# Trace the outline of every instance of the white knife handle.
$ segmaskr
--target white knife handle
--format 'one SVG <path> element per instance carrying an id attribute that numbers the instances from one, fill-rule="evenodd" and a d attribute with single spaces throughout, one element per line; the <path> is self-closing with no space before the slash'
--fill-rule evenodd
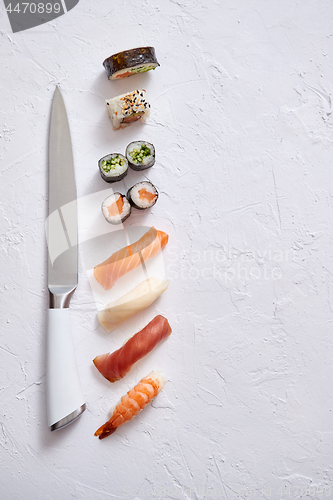
<path id="1" fill-rule="evenodd" d="M 68 424 L 78 417 L 85 409 L 85 401 L 80 382 L 74 351 L 70 327 L 69 308 L 48 309 L 48 333 L 47 335 L 46 378 L 48 425 L 52 430 L 56 430 Z"/>

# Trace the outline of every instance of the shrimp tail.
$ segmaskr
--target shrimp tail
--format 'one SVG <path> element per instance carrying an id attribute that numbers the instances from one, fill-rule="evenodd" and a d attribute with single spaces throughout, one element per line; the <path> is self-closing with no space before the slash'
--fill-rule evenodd
<path id="1" fill-rule="evenodd" d="M 114 433 L 116 431 L 117 427 L 113 427 L 113 425 L 108 421 L 97 430 L 94 435 L 99 437 L 99 439 L 103 439 Z"/>

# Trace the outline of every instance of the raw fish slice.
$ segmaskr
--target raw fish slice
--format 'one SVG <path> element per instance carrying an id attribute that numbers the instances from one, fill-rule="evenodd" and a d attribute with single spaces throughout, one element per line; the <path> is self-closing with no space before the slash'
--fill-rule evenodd
<path id="1" fill-rule="evenodd" d="M 108 332 L 112 331 L 124 321 L 150 305 L 167 289 L 169 282 L 159 278 L 149 278 L 141 283 L 128 293 L 113 302 L 109 303 L 106 308 L 98 312 L 98 318 L 101 324 Z"/>
<path id="2" fill-rule="evenodd" d="M 159 252 L 168 242 L 168 236 L 167 234 L 152 227 L 136 242 L 129 246 L 125 247 L 111 255 L 107 260 L 98 265 L 94 269 L 94 275 L 96 280 L 106 290 L 110 289 L 118 279 L 130 271 L 136 268 L 145 261 L 151 258 Z"/>
<path id="3" fill-rule="evenodd" d="M 112 382 L 119 380 L 125 376 L 136 362 L 147 354 L 162 340 L 170 335 L 172 331 L 167 319 L 160 315 L 158 315 L 147 325 L 126 342 L 121 348 L 113 352 L 97 356 L 93 361 L 96 367 L 105 378 Z"/>
<path id="4" fill-rule="evenodd" d="M 129 421 L 143 409 L 163 388 L 166 382 L 162 374 L 157 370 L 152 372 L 141 380 L 137 385 L 124 396 L 121 399 L 117 405 L 110 419 L 94 433 L 101 439 L 105 438 L 114 432 L 121 425 Z"/>

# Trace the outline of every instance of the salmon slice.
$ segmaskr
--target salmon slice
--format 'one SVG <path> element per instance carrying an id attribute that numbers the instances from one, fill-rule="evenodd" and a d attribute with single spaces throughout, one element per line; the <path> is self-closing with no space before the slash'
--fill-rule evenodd
<path id="1" fill-rule="evenodd" d="M 129 71 L 122 73 L 116 76 L 115 79 L 120 79 L 125 78 L 132 75 L 133 73 Z"/>
<path id="2" fill-rule="evenodd" d="M 136 268 L 145 261 L 156 255 L 168 242 L 168 235 L 162 231 L 156 230 L 153 226 L 136 242 L 129 246 L 125 247 L 111 255 L 107 260 L 98 265 L 94 269 L 94 275 L 96 280 L 106 290 L 110 289 L 118 279 L 130 271 Z"/>
<path id="3" fill-rule="evenodd" d="M 142 118 L 142 117 L 144 113 L 142 112 L 138 113 L 135 113 L 131 115 L 128 117 L 123 118 L 122 123 L 131 123 L 136 121 Z"/>
<path id="4" fill-rule="evenodd" d="M 158 196 L 154 193 L 152 193 L 143 188 L 138 191 L 139 196 L 141 200 L 146 202 L 150 203 Z"/>
<path id="5" fill-rule="evenodd" d="M 161 341 L 170 335 L 172 330 L 167 319 L 160 315 L 158 315 L 140 331 L 132 337 L 119 349 L 113 352 L 97 356 L 93 361 L 96 367 L 105 378 L 111 382 L 119 380 L 125 376 L 136 362 L 150 352 Z"/>
<path id="6" fill-rule="evenodd" d="M 93 434 L 99 437 L 99 439 L 104 439 L 114 432 L 120 426 L 129 421 L 143 409 L 163 388 L 166 382 L 162 374 L 157 370 L 152 372 L 141 380 L 137 385 L 123 396 L 117 405 L 110 419 Z"/>
<path id="7" fill-rule="evenodd" d="M 112 217 L 119 215 L 121 215 L 123 211 L 124 202 L 122 196 L 119 196 L 118 200 L 111 205 L 107 207 L 108 209 L 109 216 Z"/>

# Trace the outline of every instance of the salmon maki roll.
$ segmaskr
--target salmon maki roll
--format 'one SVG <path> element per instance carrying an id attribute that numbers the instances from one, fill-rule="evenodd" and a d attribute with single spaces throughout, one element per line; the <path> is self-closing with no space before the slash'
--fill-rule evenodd
<path id="1" fill-rule="evenodd" d="M 94 435 L 99 437 L 99 439 L 103 439 L 115 432 L 118 427 L 131 420 L 146 406 L 152 401 L 163 388 L 166 382 L 166 381 L 162 374 L 157 370 L 152 372 L 142 379 L 132 390 L 128 391 L 126 395 L 122 397 L 112 414 L 110 419 L 96 431 Z"/>
<path id="2" fill-rule="evenodd" d="M 119 380 L 125 376 L 136 362 L 153 350 L 156 345 L 171 334 L 171 328 L 168 321 L 165 317 L 158 315 L 140 331 L 132 337 L 119 349 L 114 352 L 97 356 L 93 361 L 96 367 L 105 378 L 111 382 Z"/>
<path id="3" fill-rule="evenodd" d="M 159 66 L 156 56 L 154 47 L 148 46 L 124 51 L 114 54 L 104 60 L 103 65 L 107 72 L 108 78 L 111 80 L 122 79 L 133 75 L 137 73 L 144 73 L 154 69 Z"/>
<path id="4" fill-rule="evenodd" d="M 107 221 L 111 224 L 118 224 L 122 223 L 130 216 L 131 212 L 131 207 L 126 197 L 120 193 L 116 192 L 109 196 L 103 201 L 101 209 L 104 216 Z"/>
<path id="5" fill-rule="evenodd" d="M 137 267 L 144 262 L 156 255 L 168 242 L 168 235 L 162 231 L 156 230 L 153 226 L 136 242 L 114 253 L 105 261 L 98 265 L 94 269 L 94 276 L 98 283 L 106 290 L 110 289 L 118 279 Z"/>
<path id="6" fill-rule="evenodd" d="M 139 210 L 144 210 L 153 207 L 156 203 L 159 195 L 157 190 L 155 186 L 149 181 L 143 181 L 136 184 L 129 189 L 126 195 L 128 200 L 133 207 Z"/>

